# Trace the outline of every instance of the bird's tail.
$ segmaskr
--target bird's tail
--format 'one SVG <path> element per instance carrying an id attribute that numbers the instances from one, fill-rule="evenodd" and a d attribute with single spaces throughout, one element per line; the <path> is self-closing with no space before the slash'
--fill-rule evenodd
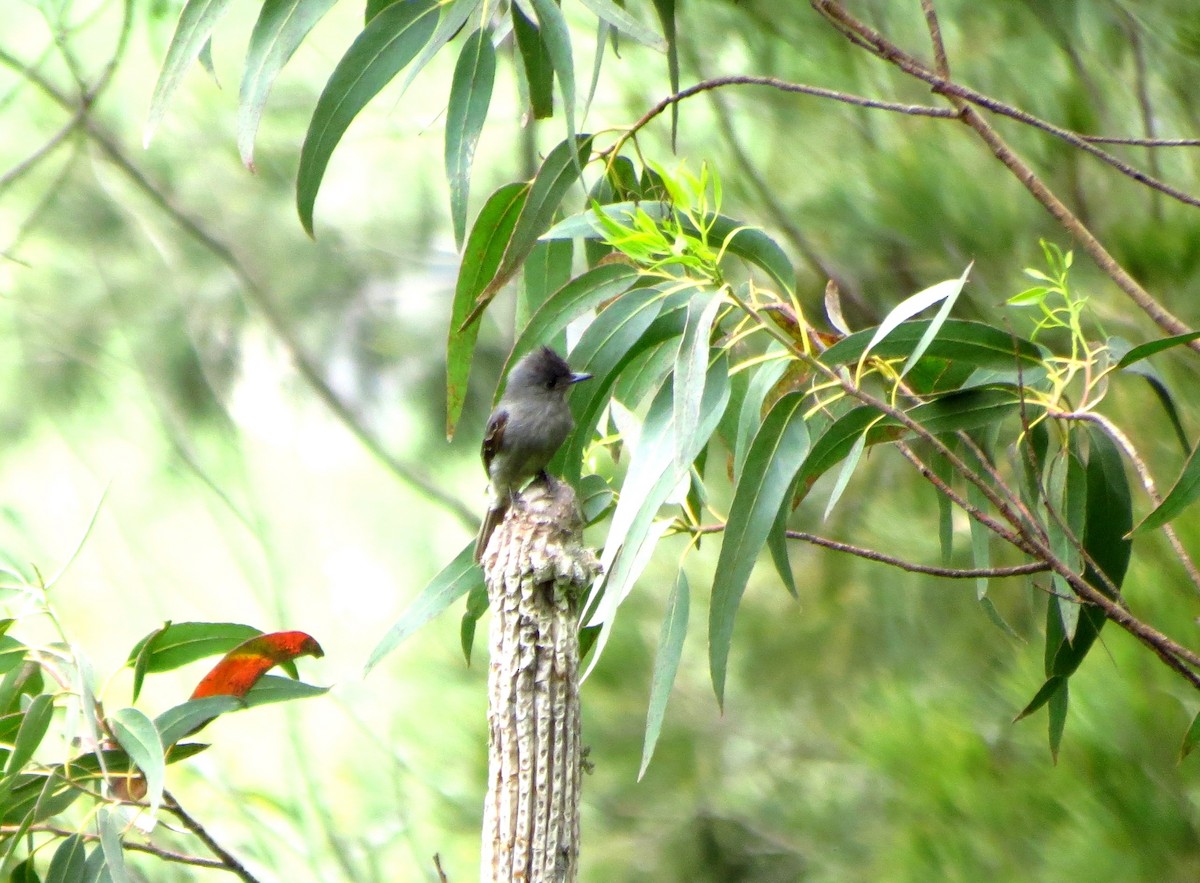
<path id="1" fill-rule="evenodd" d="M 506 501 L 492 504 L 486 512 L 477 537 L 474 553 L 475 562 L 480 562 L 494 531 L 504 518 L 510 506 Z"/>

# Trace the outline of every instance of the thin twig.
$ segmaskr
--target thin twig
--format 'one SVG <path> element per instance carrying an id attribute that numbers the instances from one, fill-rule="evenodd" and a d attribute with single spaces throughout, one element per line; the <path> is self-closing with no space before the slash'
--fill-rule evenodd
<path id="1" fill-rule="evenodd" d="M 1044 562 L 1032 562 L 1019 565 L 993 568 L 953 568 L 915 563 L 875 550 L 846 543 L 803 531 L 787 529 L 784 534 L 789 538 L 887 565 L 906 571 L 953 579 L 1001 578 L 1049 571 L 1050 567 Z M 727 526 L 723 524 L 690 527 L 688 533 L 707 534 L 723 532 Z"/>
<path id="2" fill-rule="evenodd" d="M 1184 192 L 1132 166 L 1098 147 L 1092 140 L 1006 103 L 940 76 L 904 50 L 849 14 L 840 4 L 829 0 L 812 0 L 813 5 L 821 12 L 844 34 L 853 33 L 878 57 L 891 63 L 910 75 L 929 84 L 934 92 L 974 104 L 1048 133 L 1096 157 L 1130 178 L 1184 203 L 1200 207 L 1200 199 Z"/>
<path id="3" fill-rule="evenodd" d="M 163 791 L 163 807 L 174 815 L 183 825 L 203 842 L 221 861 L 223 866 L 245 883 L 260 883 L 235 857 L 221 846 L 197 820 L 187 813 L 169 792 Z"/>
<path id="4" fill-rule="evenodd" d="M 153 845 L 127 840 L 122 840 L 122 849 L 150 854 L 165 861 L 218 870 L 229 870 L 223 861 L 177 852 Z M 28 827 L 21 825 L 0 825 L 0 835 L 7 835 L 31 833 L 46 833 L 62 837 L 79 836 L 88 841 L 99 841 L 99 835 L 86 832 L 76 831 L 47 824 L 36 824 Z"/>
<path id="5" fill-rule="evenodd" d="M 287 352 L 296 370 L 321 400 L 339 419 L 357 440 L 393 474 L 439 504 L 472 530 L 477 526 L 478 516 L 460 500 L 447 492 L 422 471 L 402 461 L 387 450 L 333 390 L 309 356 L 271 295 L 251 274 L 232 249 L 171 201 L 125 154 L 122 148 L 90 117 L 85 117 L 81 128 L 119 170 L 158 207 L 178 225 L 213 254 L 234 273 L 249 299 L 258 309 Z M 19 60 L 0 48 L 0 63 L 18 72 L 64 108 L 73 111 L 76 105 L 45 78 L 23 66 Z"/>
<path id="6" fill-rule="evenodd" d="M 618 152 L 623 144 L 651 121 L 673 105 L 702 92 L 729 86 L 748 85 L 765 86 L 787 92 L 803 94 L 837 101 L 857 106 L 917 116 L 951 118 L 957 114 L 945 108 L 884 101 L 835 90 L 786 81 L 775 77 L 746 75 L 734 75 L 714 78 L 702 81 L 664 98 L 650 109 L 620 136 L 614 145 L 602 153 L 602 157 Z"/>
<path id="7" fill-rule="evenodd" d="M 1168 311 L 1124 269 L 1091 232 L 1041 180 L 1029 165 L 1022 160 L 972 105 L 976 104 L 1056 135 L 1088 152 L 1114 160 L 1119 168 L 1123 166 L 1120 162 L 1072 133 L 969 89 L 942 79 L 890 41 L 850 15 L 840 4 L 829 0 L 811 0 L 813 6 L 842 33 L 851 33 L 868 44 L 872 52 L 913 76 L 932 85 L 955 105 L 960 119 L 977 133 L 993 153 L 1068 232 L 1072 234 L 1110 279 L 1161 328 L 1171 334 L 1183 334 L 1190 330 L 1188 325 Z M 1200 341 L 1193 341 L 1187 345 L 1200 353 Z M 1185 202 L 1200 203 L 1183 194 Z M 1134 178 L 1151 186 L 1144 176 Z"/>

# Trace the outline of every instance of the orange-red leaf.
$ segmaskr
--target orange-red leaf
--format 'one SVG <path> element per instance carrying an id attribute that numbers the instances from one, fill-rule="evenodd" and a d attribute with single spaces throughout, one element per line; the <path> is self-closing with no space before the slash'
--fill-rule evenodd
<path id="1" fill-rule="evenodd" d="M 286 631 L 259 635 L 244 642 L 225 655 L 221 660 L 201 681 L 190 698 L 196 699 L 217 695 L 245 696 L 262 675 L 277 665 L 305 655 L 320 657 L 324 655 L 320 646 L 309 634 L 298 631 Z"/>

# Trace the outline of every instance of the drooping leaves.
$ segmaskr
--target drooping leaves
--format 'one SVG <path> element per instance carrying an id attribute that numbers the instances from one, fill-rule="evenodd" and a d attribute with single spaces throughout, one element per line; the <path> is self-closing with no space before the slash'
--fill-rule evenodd
<path id="1" fill-rule="evenodd" d="M 456 242 L 461 249 L 465 232 L 471 167 L 475 151 L 490 104 L 496 68 L 495 52 L 489 31 L 481 29 L 474 32 L 463 45 L 453 76 L 446 118 L 444 160 L 450 195 L 451 218 Z"/>
<path id="2" fill-rule="evenodd" d="M 639 782 L 649 766 L 660 734 L 666 707 L 680 662 L 688 624 L 690 603 L 688 582 L 684 570 L 680 568 L 667 602 L 654 663 L 647 713 L 647 722 L 641 764 L 638 775 Z"/>
<path id="3" fill-rule="evenodd" d="M 383 658 L 419 629 L 473 589 L 484 585 L 483 573 L 473 560 L 474 540 L 468 545 L 427 584 L 396 621 L 372 652 L 364 670 L 368 672 Z"/>
<path id="4" fill-rule="evenodd" d="M 188 0 L 182 10 L 154 89 L 143 137 L 144 147 L 149 145 L 172 97 L 187 70 L 200 55 L 218 21 L 228 9 L 230 0 Z"/>
<path id="5" fill-rule="evenodd" d="M 317 194 L 332 153 L 350 124 L 367 103 L 403 69 L 429 40 L 436 26 L 439 8 L 436 0 L 400 0 L 383 9 L 371 19 L 336 66 L 316 104 L 301 151 L 296 192 L 297 207 L 301 222 L 306 232 L 313 235 L 313 210 Z"/>
<path id="6" fill-rule="evenodd" d="M 468 319 L 476 310 L 477 299 L 498 270 L 518 218 L 528 199 L 529 184 L 511 183 L 500 188 L 490 196 L 476 218 L 463 253 L 452 308 L 447 344 L 447 438 L 452 437 L 466 400 L 467 386 L 475 346 L 479 330 L 479 322 Z"/>
<path id="7" fill-rule="evenodd" d="M 1200 497 L 1200 456 L 1196 456 L 1200 449 L 1200 444 L 1197 444 L 1189 456 L 1180 474 L 1165 498 L 1136 528 L 1136 532 L 1142 532 L 1154 529 L 1168 523 L 1175 518 Z"/>
<path id="8" fill-rule="evenodd" d="M 754 437 L 737 483 L 721 543 L 721 550 L 715 572 L 710 608 L 709 631 L 710 668 L 718 702 L 723 703 L 726 669 L 736 613 L 752 569 L 789 495 L 791 486 L 809 448 L 810 441 L 803 415 L 804 395 L 794 392 L 785 395 L 773 406 Z"/>
<path id="9" fill-rule="evenodd" d="M 314 26 L 334 4 L 337 0 L 264 0 L 247 49 L 239 95 L 237 138 L 240 155 L 244 164 L 252 170 L 255 137 L 270 90 L 278 74 Z"/>

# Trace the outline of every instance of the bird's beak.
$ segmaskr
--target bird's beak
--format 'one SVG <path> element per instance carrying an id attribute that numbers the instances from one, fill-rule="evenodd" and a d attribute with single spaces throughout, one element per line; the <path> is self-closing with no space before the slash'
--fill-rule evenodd
<path id="1" fill-rule="evenodd" d="M 586 373 L 572 373 L 570 382 L 573 384 L 591 379 L 594 375 Z"/>

